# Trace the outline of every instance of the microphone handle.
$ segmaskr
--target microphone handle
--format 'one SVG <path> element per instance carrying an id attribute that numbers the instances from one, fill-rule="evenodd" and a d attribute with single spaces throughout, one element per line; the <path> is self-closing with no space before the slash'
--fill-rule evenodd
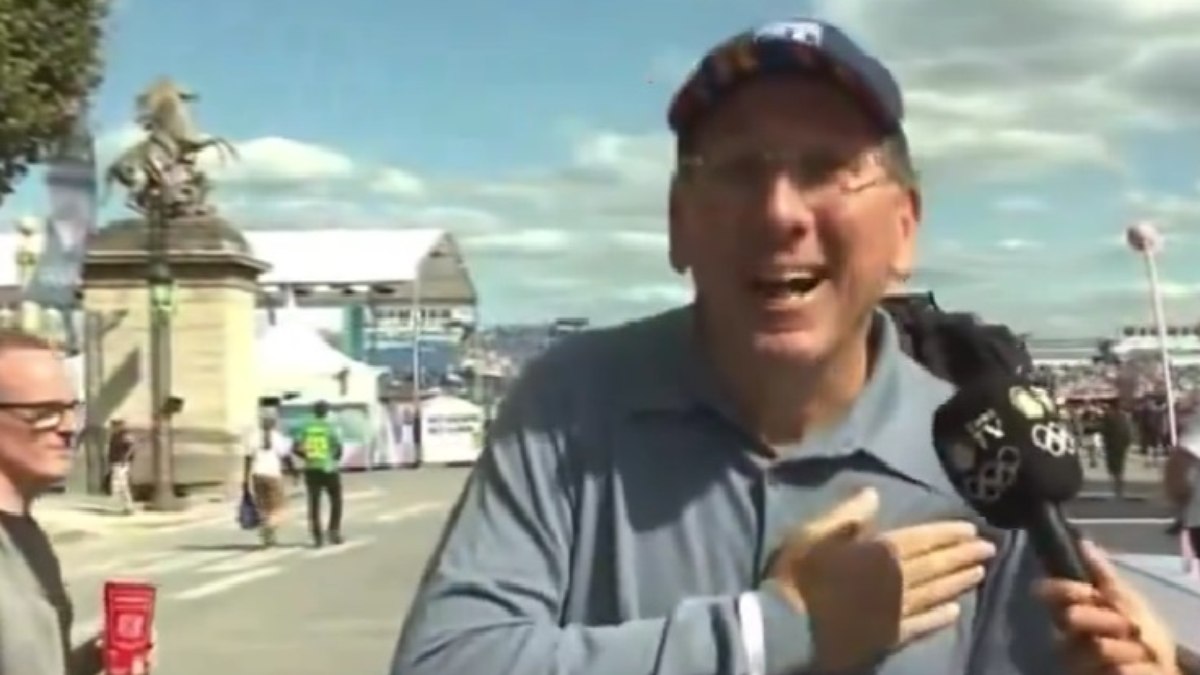
<path id="1" fill-rule="evenodd" d="M 1049 577 L 1088 582 L 1093 581 L 1084 560 L 1076 531 L 1068 522 L 1057 504 L 1044 502 L 1034 511 L 1025 529 L 1036 554 Z M 1200 675 L 1200 655 L 1177 647 L 1175 656 L 1177 665 L 1185 675 Z"/>
<path id="2" fill-rule="evenodd" d="M 1057 504 L 1044 501 L 1036 507 L 1027 522 L 1025 529 L 1035 554 L 1042 564 L 1048 576 L 1092 583 L 1091 575 L 1085 562 L 1076 530 L 1070 525 Z"/>

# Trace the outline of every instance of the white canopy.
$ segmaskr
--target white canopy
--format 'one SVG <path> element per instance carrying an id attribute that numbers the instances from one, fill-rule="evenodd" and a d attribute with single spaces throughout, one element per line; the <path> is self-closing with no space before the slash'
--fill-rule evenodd
<path id="1" fill-rule="evenodd" d="M 355 361 L 330 345 L 312 328 L 294 322 L 282 322 L 268 328 L 259 338 L 257 344 L 260 372 L 269 373 L 284 372 L 309 376 L 334 377 L 351 367 Z"/>
<path id="2" fill-rule="evenodd" d="M 303 399 L 348 400 L 371 401 L 377 399 L 377 379 L 381 369 L 355 360 L 333 347 L 314 329 L 285 315 L 279 323 L 267 327 L 256 344 L 260 395 L 268 396 L 295 393 Z"/>

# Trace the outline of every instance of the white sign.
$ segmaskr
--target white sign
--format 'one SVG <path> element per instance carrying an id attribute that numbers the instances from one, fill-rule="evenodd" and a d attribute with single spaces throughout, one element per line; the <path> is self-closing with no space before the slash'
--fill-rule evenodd
<path id="1" fill-rule="evenodd" d="M 443 395 L 426 401 L 421 405 L 420 428 L 420 440 L 421 462 L 426 463 L 462 463 L 475 462 L 482 450 L 484 425 L 483 409 L 463 399 Z"/>

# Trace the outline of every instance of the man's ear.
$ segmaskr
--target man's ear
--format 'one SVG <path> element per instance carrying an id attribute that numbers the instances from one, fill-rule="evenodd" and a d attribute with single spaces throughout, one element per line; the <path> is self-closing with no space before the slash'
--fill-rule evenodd
<path id="1" fill-rule="evenodd" d="M 669 224 L 668 241 L 670 266 L 679 275 L 686 274 L 690 266 L 688 262 L 689 256 L 686 250 L 685 217 L 685 210 L 682 206 L 682 189 L 677 175 L 672 179 L 669 191 L 668 216 Z"/>
<path id="2" fill-rule="evenodd" d="M 912 217 L 914 220 L 914 227 L 918 226 L 923 217 L 923 205 L 922 196 L 918 188 L 913 187 L 908 189 L 908 196 L 912 212 Z"/>
<path id="3" fill-rule="evenodd" d="M 903 275 L 911 274 L 915 265 L 917 236 L 919 231 L 922 211 L 922 201 L 920 192 L 915 188 L 909 188 L 904 195 L 905 204 L 901 209 L 896 225 L 898 229 L 897 236 L 897 249 L 892 269 L 897 273 Z"/>

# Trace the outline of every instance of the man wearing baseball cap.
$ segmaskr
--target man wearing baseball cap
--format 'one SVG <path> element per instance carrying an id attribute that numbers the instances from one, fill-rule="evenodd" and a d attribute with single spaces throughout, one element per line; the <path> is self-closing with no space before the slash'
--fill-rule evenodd
<path id="1" fill-rule="evenodd" d="M 484 672 L 607 675 L 619 673 L 765 675 L 872 672 L 881 675 L 1098 673 L 1110 665 L 1135 666 L 1147 673 L 1172 673 L 1173 641 L 1143 606 L 1123 602 L 1132 595 L 1097 557 L 1104 592 L 1079 584 L 1052 583 L 1033 597 L 1037 567 L 1020 539 L 987 531 L 951 488 L 932 450 L 931 418 L 952 390 L 902 353 L 891 321 L 877 308 L 886 290 L 912 270 L 921 198 L 903 130 L 903 98 L 891 72 L 834 25 L 801 19 L 772 23 L 734 37 L 707 54 L 672 102 L 668 118 L 677 139 L 677 166 L 670 194 L 670 265 L 693 279 L 694 303 L 629 325 L 574 336 L 529 365 L 507 397 L 486 446 L 432 559 L 403 631 L 392 669 L 398 675 L 471 675 Z M 1055 644 L 1052 614 L 1071 636 L 1064 651 Z"/>

